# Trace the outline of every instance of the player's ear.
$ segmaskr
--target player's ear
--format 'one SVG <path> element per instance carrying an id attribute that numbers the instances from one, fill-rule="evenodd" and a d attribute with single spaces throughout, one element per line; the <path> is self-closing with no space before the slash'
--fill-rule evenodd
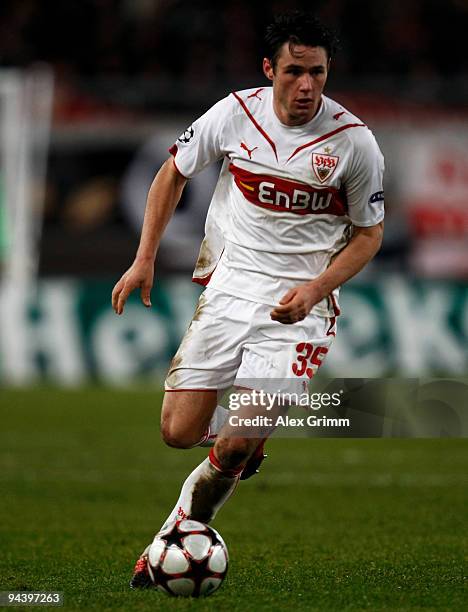
<path id="1" fill-rule="evenodd" d="M 263 62 L 263 71 L 265 75 L 269 80 L 273 80 L 274 73 L 273 66 L 270 59 L 264 57 Z"/>

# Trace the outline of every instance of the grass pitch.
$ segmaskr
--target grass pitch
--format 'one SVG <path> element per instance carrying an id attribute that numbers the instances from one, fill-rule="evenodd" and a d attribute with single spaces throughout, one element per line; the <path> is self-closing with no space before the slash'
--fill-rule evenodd
<path id="1" fill-rule="evenodd" d="M 64 591 L 65 610 L 226 610 L 243 612 L 253 610 L 468 610 L 464 556 L 466 544 L 468 442 L 464 440 L 271 440 L 263 473 L 242 484 L 213 524 L 228 544 L 231 561 L 227 579 L 219 591 L 205 600 L 172 599 L 153 591 L 133 592 L 127 587 L 135 559 L 172 508 L 185 475 L 206 456 L 206 449 L 184 451 L 166 448 L 159 439 L 158 423 L 161 394 L 150 392 L 127 392 L 100 389 L 76 391 L 39 390 L 29 391 L 0 391 L 1 415 L 1 590 Z"/>

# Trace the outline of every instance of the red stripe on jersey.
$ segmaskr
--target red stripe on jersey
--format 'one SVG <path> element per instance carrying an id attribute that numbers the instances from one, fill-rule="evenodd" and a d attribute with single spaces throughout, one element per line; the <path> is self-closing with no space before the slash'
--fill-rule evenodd
<path id="1" fill-rule="evenodd" d="M 173 157 L 173 164 L 176 170 L 181 176 L 187 180 L 189 179 L 184 175 L 182 173 L 179 169 L 175 160 L 175 157 L 178 151 L 178 149 L 177 144 L 174 144 L 168 151 Z"/>
<path id="2" fill-rule="evenodd" d="M 336 317 L 335 316 L 328 319 L 330 320 L 330 324 L 328 329 L 326 333 L 327 336 L 332 335 L 332 336 L 336 336 L 336 335 L 335 331 L 332 331 L 335 325 L 336 321 Z"/>
<path id="3" fill-rule="evenodd" d="M 297 148 L 288 159 L 289 162 L 296 154 L 302 150 L 318 143 L 329 138 L 334 135 L 342 131 L 350 128 L 359 127 L 366 127 L 365 124 L 354 123 L 356 124 L 347 124 L 338 128 L 315 139 Z"/>
<path id="4" fill-rule="evenodd" d="M 216 388 L 190 388 L 172 389 L 166 388 L 164 393 L 171 393 L 192 392 L 197 392 L 218 391 L 218 389 Z"/>
<path id="5" fill-rule="evenodd" d="M 278 157 L 275 143 L 272 140 L 255 119 L 254 117 L 247 107 L 245 103 L 241 98 L 236 92 L 232 92 L 235 97 L 238 101 L 245 112 L 256 128 L 267 141 L 270 145 L 275 155 L 276 160 L 278 161 Z"/>
<path id="6" fill-rule="evenodd" d="M 211 272 L 203 277 L 198 277 L 192 276 L 192 282 L 199 284 L 206 287 L 210 281 L 213 274 L 216 269 L 219 262 L 224 251 L 224 248 L 215 266 Z"/>
<path id="7" fill-rule="evenodd" d="M 330 301 L 331 301 L 335 317 L 340 316 L 341 312 L 338 306 L 335 298 L 332 292 L 329 295 Z"/>
<path id="8" fill-rule="evenodd" d="M 214 270 L 207 275 L 208 276 L 202 277 L 197 277 L 193 276 L 192 278 L 192 282 L 193 282 L 206 287 L 211 279 Z"/>
<path id="9" fill-rule="evenodd" d="M 272 210 L 302 215 L 311 214 L 327 214 L 342 216 L 347 214 L 347 204 L 344 192 L 333 187 L 321 188 L 316 188 L 306 184 L 269 175 L 257 174 L 238 167 L 231 163 L 229 169 L 237 186 L 248 201 L 260 207 Z"/>

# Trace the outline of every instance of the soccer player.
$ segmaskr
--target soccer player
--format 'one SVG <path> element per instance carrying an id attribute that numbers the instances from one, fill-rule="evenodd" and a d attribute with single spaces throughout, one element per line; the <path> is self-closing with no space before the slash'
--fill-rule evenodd
<path id="1" fill-rule="evenodd" d="M 336 333 L 339 287 L 369 263 L 380 247 L 383 229 L 383 157 L 371 132 L 362 121 L 323 93 L 336 45 L 334 35 L 311 15 L 295 12 L 277 16 L 267 30 L 263 72 L 272 85 L 235 92 L 222 99 L 191 125 L 170 149 L 171 156 L 162 166 L 150 187 L 139 249 L 132 265 L 117 283 L 111 299 L 116 313 L 121 315 L 130 292 L 140 287 L 142 302 L 149 307 L 155 260 L 159 242 L 187 181 L 210 163 L 224 160 L 206 219 L 206 231 L 193 279 L 206 286 L 192 321 L 168 372 L 161 422 L 162 437 L 168 445 L 180 448 L 211 444 L 209 456 L 186 479 L 178 501 L 163 527 L 180 517 L 209 522 L 240 481 L 254 474 L 262 461 L 264 437 L 229 436 L 228 411 L 217 404 L 217 392 L 233 386 L 262 390 L 267 379 L 307 382 L 320 366 Z M 137 563 L 131 587 L 150 584 L 146 563 L 147 548 Z"/>

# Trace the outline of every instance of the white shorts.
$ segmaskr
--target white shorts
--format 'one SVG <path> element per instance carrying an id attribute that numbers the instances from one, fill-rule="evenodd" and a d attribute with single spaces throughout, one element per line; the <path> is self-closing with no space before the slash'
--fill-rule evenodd
<path id="1" fill-rule="evenodd" d="M 335 319 L 310 314 L 302 321 L 289 325 L 279 323 L 270 319 L 271 306 L 231 296 L 215 289 L 207 288 L 201 296 L 191 323 L 171 364 L 165 383 L 166 391 L 199 390 L 225 390 L 233 385 L 255 389 L 278 390 L 278 383 L 283 390 L 303 391 L 307 389 L 309 381 L 319 368 L 329 349 L 336 332 Z"/>

